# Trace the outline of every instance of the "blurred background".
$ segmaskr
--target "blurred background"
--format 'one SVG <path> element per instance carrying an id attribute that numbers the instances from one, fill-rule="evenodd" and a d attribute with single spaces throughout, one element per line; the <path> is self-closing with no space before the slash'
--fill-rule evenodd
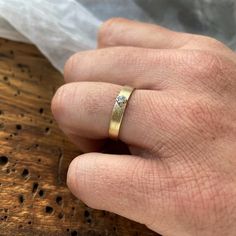
<path id="1" fill-rule="evenodd" d="M 207 35 L 214 37 L 222 41 L 232 48 L 236 49 L 236 0 L 98 0 L 34 0 L 30 1 L 18 0 L 0 0 L 0 36 L 14 40 L 33 43 L 42 51 L 55 67 L 62 72 L 65 61 L 72 54 L 78 51 L 94 48 L 96 47 L 96 34 L 98 29 L 102 22 L 112 17 L 123 17 L 148 22 L 154 22 L 161 25 L 175 30 Z"/>

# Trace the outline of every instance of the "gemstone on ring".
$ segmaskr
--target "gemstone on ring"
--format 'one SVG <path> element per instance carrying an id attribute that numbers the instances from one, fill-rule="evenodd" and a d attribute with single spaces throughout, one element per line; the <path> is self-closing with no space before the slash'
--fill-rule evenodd
<path id="1" fill-rule="evenodd" d="M 109 133 L 109 138 L 116 140 L 119 138 L 119 133 L 125 111 L 128 104 L 128 102 L 132 94 L 135 89 L 129 86 L 125 85 L 120 91 L 118 95 L 117 95 L 115 99 L 115 103 L 112 110 L 110 121 L 108 135 Z"/>
<path id="2" fill-rule="evenodd" d="M 123 95 L 119 95 L 116 99 L 117 104 L 121 107 L 125 105 L 127 102 L 127 98 Z"/>

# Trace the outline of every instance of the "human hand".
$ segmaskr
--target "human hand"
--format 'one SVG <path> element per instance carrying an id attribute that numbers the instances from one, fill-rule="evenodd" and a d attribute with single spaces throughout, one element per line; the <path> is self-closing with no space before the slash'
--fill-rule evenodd
<path id="1" fill-rule="evenodd" d="M 85 152 L 91 152 L 75 158 L 70 165 L 68 173 L 68 186 L 75 195 L 91 207 L 113 212 L 144 224 L 151 229 L 163 235 L 183 236 L 196 235 L 236 235 L 236 54 L 217 40 L 208 37 L 174 32 L 158 26 L 145 24 L 122 19 L 112 19 L 104 24 L 99 33 L 99 49 L 78 53 L 69 59 L 65 67 L 65 78 L 66 84 L 57 91 L 52 102 L 52 111 L 61 129 Z M 132 155 L 123 155 L 105 154 L 99 152 L 107 141 L 110 118 L 115 99 L 123 85 L 129 85 L 136 88 L 129 101 L 122 124 L 119 137 L 128 147 Z"/>

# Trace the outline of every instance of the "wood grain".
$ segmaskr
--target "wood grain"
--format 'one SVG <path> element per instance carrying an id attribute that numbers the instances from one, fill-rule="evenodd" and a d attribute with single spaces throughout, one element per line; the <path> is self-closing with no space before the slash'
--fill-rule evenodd
<path id="1" fill-rule="evenodd" d="M 62 77 L 34 46 L 0 39 L 0 235 L 69 235 L 73 236 L 80 235 L 92 235 L 136 236 L 140 235 L 145 236 L 157 235 L 141 225 L 111 213 L 91 209 L 78 200 L 71 194 L 66 186 L 66 174 L 68 166 L 72 159 L 80 154 L 79 150 L 69 142 L 57 126 L 50 113 L 50 101 L 55 91 L 63 82 Z"/>

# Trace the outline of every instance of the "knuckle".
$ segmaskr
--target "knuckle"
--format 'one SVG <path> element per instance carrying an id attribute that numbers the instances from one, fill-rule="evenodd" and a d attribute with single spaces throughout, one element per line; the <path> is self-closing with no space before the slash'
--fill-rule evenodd
<path id="1" fill-rule="evenodd" d="M 184 118 L 187 122 L 183 125 L 189 128 L 194 131 L 203 138 L 207 139 L 215 140 L 215 138 L 220 136 L 225 135 L 230 131 L 230 126 L 228 120 L 229 114 L 223 102 L 214 101 L 208 98 L 203 98 L 201 97 L 192 102 L 187 101 L 187 104 L 182 104 L 182 108 L 179 108 L 179 113 L 184 114 Z"/>
<path id="2" fill-rule="evenodd" d="M 187 63 L 188 67 L 191 68 L 191 76 L 201 82 L 201 85 L 208 89 L 208 90 L 216 93 L 220 95 L 225 92 L 228 92 L 232 87 L 233 82 L 231 78 L 232 68 L 236 67 L 235 66 L 232 61 L 223 56 L 219 54 L 207 51 L 203 51 L 199 52 L 193 51 L 190 56 L 191 59 Z"/>
<path id="3" fill-rule="evenodd" d="M 67 111 L 67 104 L 72 104 L 74 100 L 75 95 L 75 91 L 76 87 L 74 86 L 70 86 L 70 84 L 66 84 L 62 86 L 56 91 L 56 92 L 52 100 L 51 105 L 51 109 L 53 114 L 57 120 L 59 120 L 63 119 L 64 115 Z"/>
<path id="4" fill-rule="evenodd" d="M 116 55 L 114 59 L 115 61 L 114 65 L 115 64 L 120 65 L 135 65 L 139 66 L 139 65 L 141 62 L 141 56 L 143 56 L 139 53 L 141 52 L 137 49 L 129 48 L 130 49 L 125 49 L 122 47 L 115 47 L 113 53 Z"/>
<path id="5" fill-rule="evenodd" d="M 64 68 L 64 77 L 66 82 L 69 82 L 70 80 L 70 76 L 69 76 L 73 70 L 75 63 L 78 59 L 78 58 L 77 54 L 75 54 L 70 57 L 69 58 L 66 62 Z"/>
<path id="6" fill-rule="evenodd" d="M 202 131 L 207 132 L 210 130 L 215 129 L 215 128 L 219 122 L 219 113 L 215 112 L 214 111 L 213 106 L 209 103 L 211 102 L 200 101 L 196 101 L 189 105 L 186 105 L 185 108 L 187 110 L 186 114 L 188 119 L 191 123 L 196 128 L 202 133 Z"/>
<path id="7" fill-rule="evenodd" d="M 66 82 L 84 81 L 88 79 L 86 78 L 89 78 L 92 72 L 91 68 L 96 60 L 96 56 L 99 55 L 97 51 L 94 51 L 93 50 L 89 51 L 79 52 L 71 56 L 67 61 L 64 68 L 64 77 Z M 93 60 L 90 59 L 93 58 Z"/>
<path id="8" fill-rule="evenodd" d="M 99 46 L 110 45 L 112 45 L 113 37 L 113 30 L 117 24 L 125 22 L 126 20 L 122 18 L 116 17 L 112 18 L 111 18 L 103 23 L 99 30 L 98 35 L 98 42 Z"/>
<path id="9" fill-rule="evenodd" d="M 53 97 L 51 104 L 51 109 L 54 116 L 57 117 L 57 116 L 61 111 L 63 107 L 63 101 L 62 96 L 63 98 L 65 93 L 64 88 L 64 86 L 62 86 L 59 88 L 58 89 Z"/>
<path id="10" fill-rule="evenodd" d="M 155 55 L 155 51 L 148 49 L 144 49 L 128 47 L 116 46 L 118 47 L 109 48 L 100 50 L 99 54 L 101 59 L 103 57 L 112 61 L 111 64 L 115 67 L 122 67 L 126 68 L 126 73 L 130 73 L 131 75 L 134 73 L 132 69 L 134 65 L 136 69 L 136 70 L 140 71 L 140 73 L 145 70 L 145 66 L 155 65 L 159 59 L 160 62 L 160 55 Z"/>
<path id="11" fill-rule="evenodd" d="M 104 103 L 100 103 L 99 98 L 102 97 L 103 97 L 103 93 L 105 90 L 106 89 L 102 90 L 102 89 L 98 91 L 95 88 L 94 91 L 91 87 L 90 91 L 88 91 L 86 92 L 86 96 L 90 98 L 88 99 L 83 98 L 80 96 L 79 104 L 80 102 L 80 107 L 83 108 L 83 112 L 87 115 L 86 116 L 96 117 L 99 114 L 104 113 L 102 112 L 106 111 L 106 105 L 109 103 L 105 100 L 104 99 Z M 93 95 L 96 94 L 96 96 Z"/>
<path id="12" fill-rule="evenodd" d="M 211 108 L 209 104 L 207 105 L 202 103 L 198 101 L 197 100 L 190 108 L 189 106 L 189 110 L 188 114 L 189 114 L 191 119 L 195 121 L 194 123 L 199 123 L 203 124 L 203 120 L 204 122 L 205 123 L 211 123 L 213 122 L 212 118 L 213 119 Z"/>
<path id="13" fill-rule="evenodd" d="M 205 45 L 211 46 L 215 48 L 226 48 L 226 46 L 220 41 L 214 38 L 207 36 L 198 36 L 201 37 L 202 41 Z"/>
<path id="14" fill-rule="evenodd" d="M 193 62 L 198 64 L 199 71 L 196 72 L 199 72 L 205 75 L 212 75 L 213 72 L 214 76 L 222 67 L 222 61 L 219 55 L 215 54 L 211 52 L 205 51 L 198 52 L 194 51 L 193 54 Z"/>

